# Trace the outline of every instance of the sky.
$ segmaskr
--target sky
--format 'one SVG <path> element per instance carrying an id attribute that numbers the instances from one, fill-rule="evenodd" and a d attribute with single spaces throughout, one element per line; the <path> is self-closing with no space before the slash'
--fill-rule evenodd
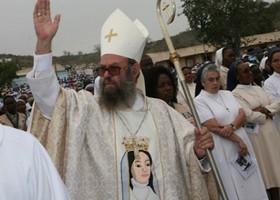
<path id="1" fill-rule="evenodd" d="M 149 36 L 152 42 L 163 38 L 162 32 L 158 23 L 156 11 L 156 0 L 51 0 L 51 6 L 52 18 L 57 14 L 61 14 L 61 19 L 59 29 L 53 41 L 52 51 L 54 56 L 61 56 L 66 51 L 76 55 L 80 51 L 84 53 L 93 53 L 95 46 L 100 44 L 100 31 L 103 24 L 107 18 L 114 10 L 118 8 L 124 12 L 132 20 L 138 19 L 146 26 L 150 34 Z M 36 0 L 0 0 L 0 54 L 27 55 L 33 55 L 36 42 L 36 37 L 33 26 L 33 11 Z M 176 35 L 184 31 L 188 28 L 188 23 L 187 19 L 184 15 L 176 16 L 173 23 L 167 26 L 170 35 Z M 183 3 L 179 0 L 175 0 L 176 4 L 176 13 L 179 14 L 182 12 L 181 4 Z M 164 12 L 162 16 L 167 16 Z"/>

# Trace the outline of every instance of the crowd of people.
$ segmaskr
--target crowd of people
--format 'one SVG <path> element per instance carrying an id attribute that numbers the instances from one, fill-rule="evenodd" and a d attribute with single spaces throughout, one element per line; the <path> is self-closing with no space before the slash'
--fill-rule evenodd
<path id="1" fill-rule="evenodd" d="M 278 200 L 280 184 L 280 157 L 276 155 L 280 152 L 280 134 L 279 130 L 280 108 L 280 90 L 278 86 L 280 81 L 280 48 L 274 47 L 267 50 L 261 59 L 245 54 L 238 59 L 231 48 L 222 48 L 217 50 L 214 62 L 208 61 L 200 65 L 182 67 L 182 72 L 202 125 L 201 129 L 197 128 L 186 97 L 173 68 L 167 68 L 163 66 L 146 66 L 141 70 L 141 59 L 148 36 L 148 32 L 144 25 L 138 20 L 133 21 L 118 9 L 111 14 L 102 26 L 101 35 L 101 54 L 98 78 L 75 75 L 68 78 L 58 79 L 52 66 L 52 41 L 59 27 L 60 15 L 56 15 L 52 21 L 49 0 L 37 0 L 33 15 L 37 40 L 33 68 L 27 75 L 28 84 L 13 87 L 7 86 L 1 88 L 2 102 L 0 121 L 0 159 L 10 157 L 9 163 L 0 166 L 0 174 L 8 180 L 0 182 L 0 199 L 7 199 L 132 199 L 146 199 L 150 200 L 167 199 L 190 199 L 213 200 L 219 199 L 219 191 L 205 149 L 211 150 L 229 200 Z M 13 181 L 18 184 L 10 189 L 4 189 L 13 185 Z M 15 158 L 20 154 L 20 159 Z"/>
<path id="2" fill-rule="evenodd" d="M 212 133 L 215 143 L 215 149 L 212 151 L 225 188 L 230 199 L 279 199 L 280 173 L 277 166 L 280 165 L 279 157 L 275 158 L 276 152 L 280 152 L 279 146 L 280 138 L 279 125 L 280 103 L 278 94 L 280 94 L 277 84 L 279 81 L 280 68 L 279 64 L 280 56 L 280 48 L 276 47 L 271 47 L 266 51 L 262 52 L 261 57 L 244 54 L 238 58 L 232 49 L 228 48 L 217 49 L 215 62 L 208 61 L 200 65 L 182 67 L 182 71 L 191 96 L 192 97 L 201 122 Z M 172 69 L 159 66 L 152 66 L 154 67 L 145 68 L 144 72 L 146 91 L 146 95 L 154 98 L 158 98 L 164 101 L 189 120 L 191 116 L 186 98 L 182 97 L 182 87 L 177 81 L 177 76 Z M 234 161 L 240 165 L 233 165 Z M 249 191 L 255 191 L 252 195 Z"/>
<path id="3" fill-rule="evenodd" d="M 1 87 L 0 88 L 0 123 L 24 130 L 26 130 L 28 125 L 28 118 L 30 115 L 32 107 L 34 100 L 32 93 L 28 84 L 27 83 L 19 84 L 15 83 L 14 85 L 7 84 Z M 95 77 L 93 75 L 77 74 L 69 74 L 67 77 L 61 78 L 58 77 L 58 81 L 61 86 L 66 89 L 72 89 L 78 92 L 80 90 L 84 89 L 93 93 Z M 19 114 L 19 125 L 17 125 L 17 120 L 15 116 Z"/>

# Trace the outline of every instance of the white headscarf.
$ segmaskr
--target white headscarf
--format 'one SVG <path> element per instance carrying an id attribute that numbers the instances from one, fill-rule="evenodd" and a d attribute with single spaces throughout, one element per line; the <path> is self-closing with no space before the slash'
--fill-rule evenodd
<path id="1" fill-rule="evenodd" d="M 221 48 L 217 50 L 215 56 L 215 63 L 218 68 L 220 68 L 222 66 L 223 62 L 223 49 L 225 48 Z"/>
<path id="2" fill-rule="evenodd" d="M 261 70 L 265 69 L 265 65 L 268 58 L 269 57 L 263 57 L 260 63 L 260 66 L 259 66 Z"/>

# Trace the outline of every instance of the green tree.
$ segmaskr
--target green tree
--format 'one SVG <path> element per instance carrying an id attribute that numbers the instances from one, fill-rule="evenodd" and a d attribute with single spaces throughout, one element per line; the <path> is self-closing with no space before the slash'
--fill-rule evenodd
<path id="1" fill-rule="evenodd" d="M 0 86 L 2 86 L 6 84 L 10 84 L 13 79 L 17 77 L 16 72 L 18 68 L 16 63 L 12 61 L 11 62 L 7 62 L 3 61 L 4 62 L 0 62 Z"/>
<path id="2" fill-rule="evenodd" d="M 243 37 L 255 34 L 261 27 L 257 23 L 258 15 L 263 15 L 262 10 L 266 8 L 267 4 L 260 0 L 225 0 L 221 1 L 213 0 L 181 0 L 183 3 L 183 13 L 188 19 L 191 28 L 196 31 L 199 40 L 204 43 L 213 45 L 217 47 L 231 47 L 235 49 L 236 53 L 239 53 L 240 46 L 244 43 L 246 46 L 247 41 L 242 40 Z M 268 23 L 265 27 L 269 27 Z"/>
<path id="3" fill-rule="evenodd" d="M 280 1 L 275 1 L 275 2 L 270 5 L 270 6 L 266 11 L 270 17 L 266 22 L 268 22 L 268 20 L 270 20 L 272 24 L 272 28 L 273 26 L 274 30 L 279 31 L 280 29 L 280 11 L 279 13 L 280 5 Z"/>
<path id="4" fill-rule="evenodd" d="M 251 17 L 251 21 L 248 25 L 247 27 L 252 29 L 253 31 L 252 35 L 255 34 L 261 34 L 271 32 L 275 31 L 274 30 L 273 19 L 276 13 L 277 12 L 271 12 L 271 8 L 274 7 L 273 5 L 268 3 L 269 2 L 258 1 L 256 2 L 255 3 L 255 9 Z"/>

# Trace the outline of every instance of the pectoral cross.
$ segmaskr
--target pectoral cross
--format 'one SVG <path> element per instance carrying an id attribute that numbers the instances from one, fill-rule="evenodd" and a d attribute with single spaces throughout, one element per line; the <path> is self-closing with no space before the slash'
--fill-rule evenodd
<path id="1" fill-rule="evenodd" d="M 113 37 L 119 35 L 117 33 L 113 33 L 113 29 L 110 29 L 110 33 L 104 37 L 106 38 L 104 39 L 108 39 L 109 44 L 110 43 L 112 38 Z"/>

